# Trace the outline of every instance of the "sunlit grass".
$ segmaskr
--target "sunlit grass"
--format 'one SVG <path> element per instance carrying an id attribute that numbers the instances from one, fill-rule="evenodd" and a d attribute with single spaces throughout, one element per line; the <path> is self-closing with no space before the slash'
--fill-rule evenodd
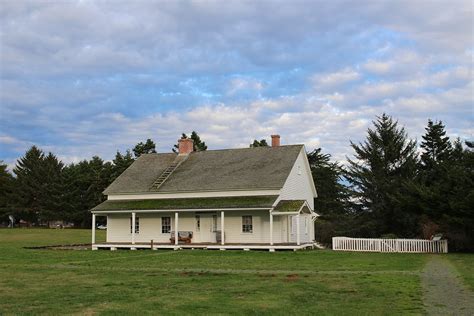
<path id="1" fill-rule="evenodd" d="M 25 249 L 26 246 L 84 243 L 90 242 L 90 230 L 4 229 L 0 231 L 0 314 L 12 314 L 29 313 L 34 314 L 91 313 L 112 314 L 194 314 L 198 313 L 215 314 L 285 314 L 289 313 L 316 314 L 364 314 L 423 313 L 419 272 L 423 267 L 427 257 L 423 255 L 343 253 L 326 251 L 276 252 L 207 251 L 203 250 L 167 251 L 104 251 Z M 104 232 L 100 231 L 97 238 L 104 238 Z"/>

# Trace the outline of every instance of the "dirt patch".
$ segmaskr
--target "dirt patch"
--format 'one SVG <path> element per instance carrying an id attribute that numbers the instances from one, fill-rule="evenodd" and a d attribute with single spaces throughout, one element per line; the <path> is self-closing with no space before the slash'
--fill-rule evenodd
<path id="1" fill-rule="evenodd" d="M 423 299 L 425 308 L 428 315 L 474 315 L 474 294 L 463 282 L 461 278 L 453 266 L 444 258 L 438 255 L 433 255 L 424 268 L 422 275 Z"/>
<path id="2" fill-rule="evenodd" d="M 22 248 L 26 249 L 40 249 L 59 250 L 87 250 L 91 249 L 91 244 L 68 244 L 66 245 L 53 245 L 39 246 L 25 247 Z"/>
<path id="3" fill-rule="evenodd" d="M 297 274 L 288 274 L 285 279 L 286 282 L 293 282 L 298 280 L 299 279 L 299 275 Z"/>

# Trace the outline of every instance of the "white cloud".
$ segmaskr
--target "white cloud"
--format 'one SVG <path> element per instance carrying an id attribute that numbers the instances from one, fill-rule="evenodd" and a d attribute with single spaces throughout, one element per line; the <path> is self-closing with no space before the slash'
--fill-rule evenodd
<path id="1" fill-rule="evenodd" d="M 361 78 L 360 74 L 353 69 L 347 68 L 336 72 L 325 74 L 316 74 L 311 77 L 312 82 L 314 83 L 315 87 L 319 89 L 336 88 L 345 84 L 346 83 L 351 82 L 357 80 Z"/>
<path id="2" fill-rule="evenodd" d="M 0 135 L 0 143 L 7 144 L 13 144 L 18 142 L 18 139 L 15 138 L 7 135 Z"/>
<path id="3" fill-rule="evenodd" d="M 454 135 L 472 138 L 472 31 L 472 5 L 470 1 L 444 1 L 407 2 L 326 2 L 277 3 L 231 1 L 224 4 L 217 2 L 130 2 L 126 3 L 75 1 L 63 2 L 5 1 L 0 11 L 1 49 L 0 58 L 0 139 L 3 157 L 11 161 L 33 143 L 56 153 L 67 162 L 98 155 L 110 160 L 117 149 L 122 151 L 147 138 L 153 138 L 161 151 L 169 151 L 182 132 L 198 131 L 211 148 L 246 147 L 255 138 L 268 138 L 271 133 L 281 133 L 283 143 L 306 143 L 309 150 L 318 145 L 341 161 L 350 153 L 349 140 L 360 141 L 375 116 L 385 111 L 400 119 L 412 137 L 419 137 L 428 117 L 442 119 Z"/>

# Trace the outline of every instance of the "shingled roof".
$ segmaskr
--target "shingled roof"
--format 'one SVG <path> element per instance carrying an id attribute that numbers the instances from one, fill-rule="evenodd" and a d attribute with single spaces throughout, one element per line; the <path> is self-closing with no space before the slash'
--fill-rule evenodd
<path id="1" fill-rule="evenodd" d="M 160 187 L 156 190 L 151 189 L 152 184 L 175 159 L 177 154 L 146 154 L 141 156 L 105 190 L 103 194 L 138 193 L 167 193 L 213 191 L 248 190 L 269 189 L 281 189 L 285 182 L 303 145 L 286 145 L 288 146 L 247 148 L 239 149 L 213 150 L 190 153 L 188 159 L 182 163 Z"/>
<path id="2" fill-rule="evenodd" d="M 92 209 L 92 211 L 110 211 L 133 210 L 167 210 L 190 209 L 215 209 L 217 208 L 223 210 L 237 208 L 244 208 L 253 209 L 266 208 L 270 209 L 275 201 L 279 197 L 276 195 L 271 196 L 255 196 L 233 197 L 194 198 L 168 199 L 127 200 L 107 200 Z"/>

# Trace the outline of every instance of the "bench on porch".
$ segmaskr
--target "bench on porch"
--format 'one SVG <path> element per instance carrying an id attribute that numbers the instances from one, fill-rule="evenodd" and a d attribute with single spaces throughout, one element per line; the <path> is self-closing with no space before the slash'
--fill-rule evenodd
<path id="1" fill-rule="evenodd" d="M 193 232 L 191 231 L 178 231 L 178 244 L 179 242 L 183 242 L 186 244 L 190 244 L 192 240 L 193 234 Z M 170 241 L 173 245 L 175 242 L 175 232 L 173 231 L 171 231 L 171 236 Z"/>

